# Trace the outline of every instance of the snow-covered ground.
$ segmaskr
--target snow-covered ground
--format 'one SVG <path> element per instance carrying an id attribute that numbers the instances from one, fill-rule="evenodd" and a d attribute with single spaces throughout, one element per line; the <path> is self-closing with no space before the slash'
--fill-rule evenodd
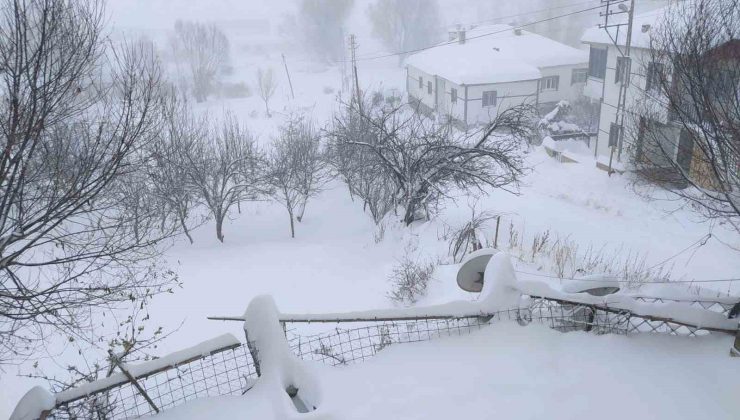
<path id="1" fill-rule="evenodd" d="M 383 240 L 376 242 L 377 228 L 358 202 L 352 202 L 345 187 L 337 182 L 308 204 L 305 219 L 297 225 L 296 239 L 290 238 L 287 212 L 274 202 L 247 203 L 225 226 L 225 243 L 217 242 L 212 222 L 194 231 L 195 245 L 180 239 L 166 256 L 184 286 L 173 294 L 155 298 L 150 309 L 152 324 L 178 330 L 157 349 L 163 355 L 228 331 L 242 338 L 241 324 L 207 321 L 207 315 L 240 315 L 253 296 L 270 293 L 284 312 L 331 312 L 391 307 L 387 277 L 397 260 L 407 252 L 432 261 L 449 262 L 445 232 L 468 221 L 472 208 L 504 214 L 499 239 L 507 247 L 510 222 L 523 237 L 527 248 L 535 235 L 547 230 L 582 246 L 645 255 L 648 266 L 669 259 L 674 280 L 733 278 L 740 274 L 740 257 L 728 244 L 740 249 L 740 238 L 719 226 L 706 224 L 678 202 L 645 200 L 637 195 L 628 176 L 607 176 L 585 155 L 579 164 L 560 164 L 535 147 L 525 159 L 531 168 L 519 195 L 495 190 L 476 198 L 461 191 L 443 204 L 438 219 L 407 228 L 389 219 Z M 390 348 L 368 364 L 335 370 L 321 369 L 328 410 L 339 418 L 453 418 L 469 412 L 469 418 L 507 417 L 540 419 L 543 413 L 561 413 L 555 417 L 570 418 L 598 414 L 607 418 L 732 418 L 738 411 L 738 367 L 726 358 L 730 342 L 722 337 L 697 340 L 667 337 L 597 337 L 579 333 L 563 334 L 540 328 L 496 325 L 473 336 Z M 256 95 L 238 99 L 213 98 L 200 108 L 217 115 L 227 108 L 235 111 L 266 145 L 286 112 L 303 108 L 322 126 L 329 120 L 341 82 L 341 68 L 313 62 L 296 46 L 279 38 L 276 28 L 282 14 L 291 9 L 293 2 L 199 1 L 182 8 L 177 0 L 112 2 L 113 22 L 130 33 L 146 32 L 151 38 L 163 43 L 176 18 L 218 20 L 228 16 L 270 20 L 274 32 L 267 48 L 256 48 L 253 39 L 238 34 L 231 40 L 234 72 L 228 79 L 254 86 L 257 67 L 272 66 L 281 79 L 272 108 L 278 111 L 272 120 L 264 117 L 264 105 Z M 404 74 L 396 58 L 361 62 L 359 72 L 364 89 L 404 89 Z M 30 363 L 7 369 L 0 377 L 0 417 L 9 414 L 20 396 L 38 382 L 14 376 L 34 370 Z M 242 409 L 246 413 L 261 405 L 256 395 L 191 403 L 191 418 L 230 416 Z M 477 297 L 458 289 L 454 279 L 456 265 L 439 265 L 423 305 Z M 78 360 L 73 346 L 64 354 L 53 348 L 39 363 L 42 369 L 64 375 L 65 366 Z M 382 48 L 369 35 L 367 24 L 357 24 L 362 53 L 370 55 Z M 740 281 L 702 284 L 724 293 L 740 293 Z M 280 59 L 285 50 L 297 98 L 291 99 Z M 549 269 L 524 260 L 517 267 L 529 272 Z M 362 1 L 352 20 L 365 23 Z M 691 246 L 711 232 L 714 236 L 702 246 Z M 168 412 L 165 418 L 178 418 L 184 408 Z M 470 7 L 456 10 L 458 17 L 477 8 Z M 655 285 L 645 290 L 658 291 L 664 286 Z"/>
<path id="2" fill-rule="evenodd" d="M 322 389 L 322 397 L 316 411 L 304 417 L 315 419 L 491 419 L 496 418 L 519 419 L 565 418 L 570 419 L 736 419 L 740 409 L 740 384 L 736 381 L 740 366 L 726 355 L 730 337 L 714 337 L 697 339 L 662 336 L 596 336 L 578 332 L 560 333 L 538 325 L 521 327 L 514 323 L 503 323 L 490 326 L 469 336 L 444 338 L 430 342 L 391 346 L 372 359 L 362 364 L 338 368 L 316 366 L 314 373 Z M 231 419 L 237 413 L 244 418 L 276 419 L 271 397 L 251 391 L 242 397 L 223 397 L 196 401 L 165 412 L 156 419 Z"/>

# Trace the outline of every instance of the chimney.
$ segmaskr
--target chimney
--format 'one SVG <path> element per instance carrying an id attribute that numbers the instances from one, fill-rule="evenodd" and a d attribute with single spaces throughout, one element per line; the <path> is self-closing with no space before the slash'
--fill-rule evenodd
<path id="1" fill-rule="evenodd" d="M 457 40 L 458 34 L 458 32 L 456 31 L 449 31 L 448 34 L 448 41 L 451 42 Z"/>
<path id="2" fill-rule="evenodd" d="M 521 28 L 517 27 L 518 28 L 514 28 L 514 34 L 518 36 L 522 35 L 522 31 Z"/>
<path id="3" fill-rule="evenodd" d="M 461 25 L 458 24 L 457 29 L 457 39 L 459 44 L 465 44 L 466 38 L 466 32 L 465 28 Z"/>

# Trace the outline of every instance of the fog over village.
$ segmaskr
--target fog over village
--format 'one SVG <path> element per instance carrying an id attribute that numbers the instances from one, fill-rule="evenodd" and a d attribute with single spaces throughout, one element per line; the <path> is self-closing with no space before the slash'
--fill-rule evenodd
<path id="1" fill-rule="evenodd" d="M 123 0 L 0 0 L 0 418 L 12 419 L 390 419 L 740 419 L 740 0 Z"/>

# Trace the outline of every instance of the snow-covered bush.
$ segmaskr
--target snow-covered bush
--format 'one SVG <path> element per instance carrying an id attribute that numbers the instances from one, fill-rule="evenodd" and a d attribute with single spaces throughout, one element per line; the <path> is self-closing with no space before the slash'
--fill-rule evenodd
<path id="1" fill-rule="evenodd" d="M 397 303 L 407 305 L 411 305 L 415 303 L 426 294 L 429 282 L 432 278 L 435 267 L 433 263 L 421 261 L 413 258 L 407 253 L 394 268 L 389 278 L 392 288 L 388 295 L 391 300 Z"/>
<path id="2" fill-rule="evenodd" d="M 486 211 L 478 213 L 473 210 L 470 220 L 458 229 L 455 229 L 449 234 L 450 238 L 448 247 L 450 256 L 452 256 L 455 263 L 459 263 L 465 255 L 489 245 L 483 236 L 483 231 L 492 220 L 496 219 L 499 215 Z"/>

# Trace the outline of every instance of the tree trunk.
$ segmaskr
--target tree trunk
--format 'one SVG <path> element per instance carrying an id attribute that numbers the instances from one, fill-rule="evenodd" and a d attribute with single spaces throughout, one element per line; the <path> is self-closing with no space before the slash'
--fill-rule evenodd
<path id="1" fill-rule="evenodd" d="M 303 197 L 299 203 L 298 214 L 296 218 L 298 222 L 302 222 L 306 207 L 308 198 L 307 197 Z"/>
<path id="2" fill-rule="evenodd" d="M 269 101 L 265 100 L 266 112 L 267 117 L 270 118 L 271 118 L 271 115 L 269 107 L 268 102 Z"/>
<path id="3" fill-rule="evenodd" d="M 224 216 L 223 214 L 217 214 L 215 218 L 216 220 L 216 232 L 218 240 L 223 243 L 224 241 L 224 236 L 222 230 L 222 228 Z"/>
<path id="4" fill-rule="evenodd" d="M 412 200 L 407 204 L 403 220 L 407 227 L 408 226 L 415 221 L 415 217 L 414 216 L 416 208 L 416 200 Z"/>
<path id="5" fill-rule="evenodd" d="M 294 219 L 293 214 L 290 210 L 289 212 L 290 221 L 291 237 L 294 238 L 295 238 Z"/>
<path id="6" fill-rule="evenodd" d="M 190 242 L 190 244 L 193 244 L 195 242 L 190 234 L 189 230 L 186 225 L 185 221 L 183 217 L 179 217 L 179 220 L 184 233 Z"/>

